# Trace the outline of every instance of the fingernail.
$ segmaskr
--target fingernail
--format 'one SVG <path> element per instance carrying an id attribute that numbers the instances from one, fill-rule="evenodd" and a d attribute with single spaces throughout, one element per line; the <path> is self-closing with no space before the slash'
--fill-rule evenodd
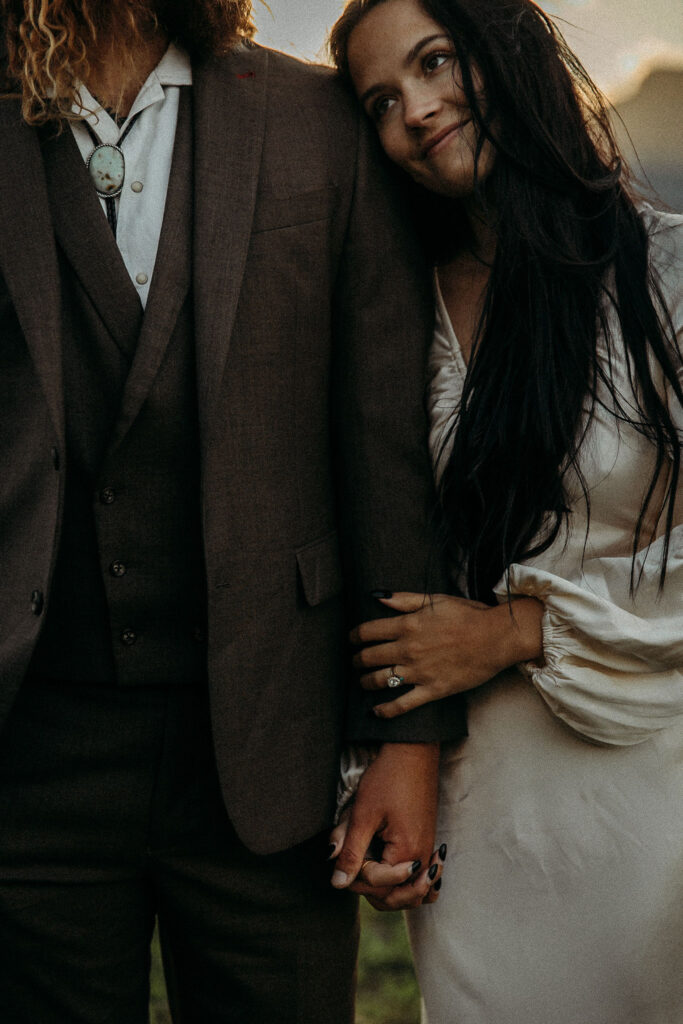
<path id="1" fill-rule="evenodd" d="M 376 599 L 388 599 L 393 596 L 393 592 L 388 590 L 379 589 L 371 592 L 370 596 Z"/>
<path id="2" fill-rule="evenodd" d="M 335 843 L 331 843 L 329 846 L 328 851 L 328 859 L 332 859 L 336 852 L 337 847 Z"/>
<path id="3" fill-rule="evenodd" d="M 385 717 L 384 712 L 378 707 L 376 707 L 372 709 L 375 716 L 379 718 L 383 718 Z"/>
<path id="4" fill-rule="evenodd" d="M 336 888 L 343 888 L 347 885 L 348 881 L 348 876 L 344 871 L 336 870 L 333 874 L 331 881 L 332 886 Z"/>
<path id="5" fill-rule="evenodd" d="M 420 869 L 422 863 L 420 859 L 418 859 L 413 862 L 411 869 L 411 873 L 413 874 L 417 873 Z"/>
<path id="6" fill-rule="evenodd" d="M 442 878 L 439 878 L 434 884 L 432 888 L 436 892 L 440 891 L 440 890 L 442 886 Z"/>
<path id="7" fill-rule="evenodd" d="M 434 863 L 436 864 L 432 864 L 428 871 L 428 877 L 430 881 L 434 881 L 435 878 L 438 872 L 438 864 Z"/>
<path id="8" fill-rule="evenodd" d="M 439 847 L 438 855 L 441 861 L 444 862 L 446 858 L 448 848 L 446 843 L 444 843 Z"/>

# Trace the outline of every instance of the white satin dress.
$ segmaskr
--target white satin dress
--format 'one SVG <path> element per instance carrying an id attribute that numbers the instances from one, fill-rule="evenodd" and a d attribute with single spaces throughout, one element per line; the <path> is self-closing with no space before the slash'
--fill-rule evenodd
<path id="1" fill-rule="evenodd" d="M 661 539 L 639 558 L 643 576 L 635 598 L 629 595 L 633 530 L 654 459 L 651 443 L 600 408 L 581 452 L 581 466 L 590 490 L 591 512 L 589 530 L 577 487 L 569 530 L 538 558 L 510 567 L 511 593 L 532 595 L 544 601 L 544 664 L 509 671 L 468 695 L 469 739 L 443 752 L 438 840 L 449 847 L 440 901 L 406 915 L 428 1024 L 681 1024 L 683 1017 L 683 486 L 681 481 L 664 592 L 657 593 Z M 430 361 L 431 447 L 435 453 L 463 388 L 465 365 L 442 299 L 437 295 L 437 326 Z M 648 206 L 642 212 L 651 233 L 652 257 L 683 346 L 682 217 L 656 214 Z M 621 353 L 612 372 L 624 395 L 629 396 L 627 364 Z M 683 432 L 683 409 L 669 394 L 671 414 Z"/>

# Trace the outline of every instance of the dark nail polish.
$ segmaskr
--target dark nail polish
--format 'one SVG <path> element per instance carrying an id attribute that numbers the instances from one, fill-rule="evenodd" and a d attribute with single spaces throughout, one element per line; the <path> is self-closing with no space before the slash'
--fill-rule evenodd
<path id="1" fill-rule="evenodd" d="M 370 596 L 376 599 L 388 599 L 393 596 L 393 592 L 388 590 L 379 589 L 371 592 Z"/>
<path id="2" fill-rule="evenodd" d="M 447 853 L 448 848 L 446 843 L 443 843 L 440 847 L 438 853 L 439 858 L 443 863 L 446 859 Z"/>
<path id="3" fill-rule="evenodd" d="M 434 880 L 438 872 L 439 865 L 435 863 L 430 866 L 428 873 L 428 877 L 430 881 L 434 881 Z"/>
<path id="4" fill-rule="evenodd" d="M 440 878 L 434 883 L 433 890 L 436 892 L 440 891 L 442 884 L 442 879 Z"/>
<path id="5" fill-rule="evenodd" d="M 412 865 L 411 872 L 413 874 L 417 873 L 420 869 L 422 863 L 420 859 L 418 859 L 414 861 Z"/>
<path id="6" fill-rule="evenodd" d="M 331 859 L 334 855 L 336 851 L 336 844 L 332 843 L 329 845 L 328 852 L 328 859 Z"/>

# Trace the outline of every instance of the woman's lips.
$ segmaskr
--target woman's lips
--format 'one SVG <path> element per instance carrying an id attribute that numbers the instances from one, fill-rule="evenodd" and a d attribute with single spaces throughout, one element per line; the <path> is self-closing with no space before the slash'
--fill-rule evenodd
<path id="1" fill-rule="evenodd" d="M 426 159 L 442 148 L 442 144 L 448 140 L 463 127 L 470 122 L 471 118 L 466 118 L 461 121 L 449 126 L 429 139 L 422 147 L 422 159 Z"/>

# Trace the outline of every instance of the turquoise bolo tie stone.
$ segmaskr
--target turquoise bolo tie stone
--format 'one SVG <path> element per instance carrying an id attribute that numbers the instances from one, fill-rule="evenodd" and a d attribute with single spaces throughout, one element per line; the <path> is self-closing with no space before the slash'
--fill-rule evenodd
<path id="1" fill-rule="evenodd" d="M 88 161 L 88 169 L 98 195 L 102 198 L 115 197 L 119 195 L 123 187 L 125 176 L 125 160 L 123 152 L 118 146 L 110 144 L 100 144 L 95 148 Z"/>

